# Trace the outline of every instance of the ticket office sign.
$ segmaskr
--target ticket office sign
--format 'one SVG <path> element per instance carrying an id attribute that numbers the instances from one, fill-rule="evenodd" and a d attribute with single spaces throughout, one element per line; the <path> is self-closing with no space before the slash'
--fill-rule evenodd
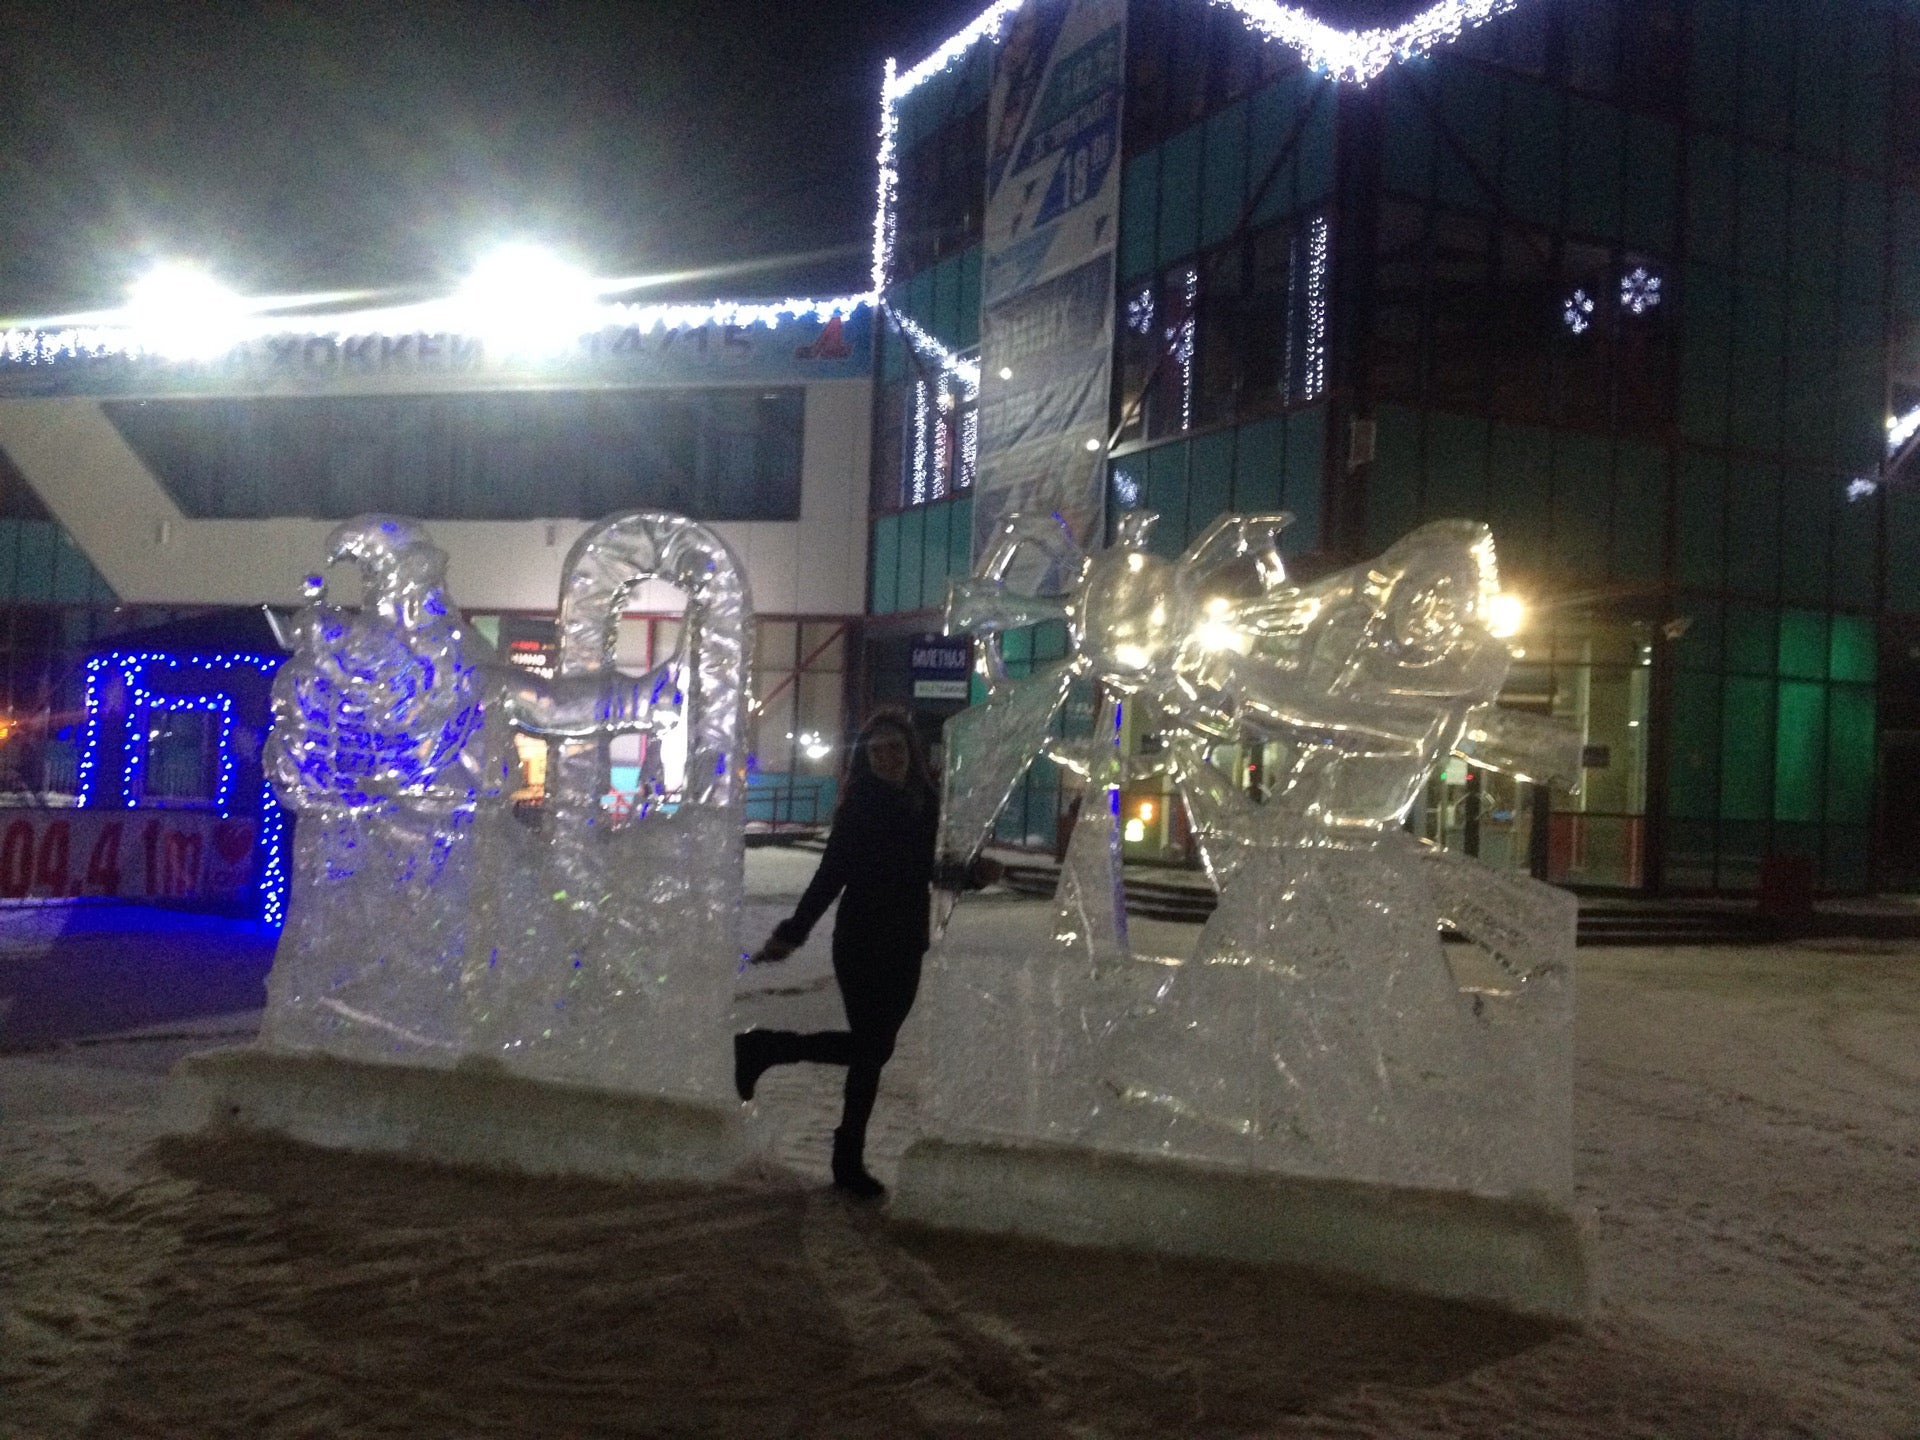
<path id="1" fill-rule="evenodd" d="M 247 817 L 225 818 L 191 810 L 0 810 L 0 901 L 94 898 L 139 901 L 239 902 L 248 896 L 254 881 L 255 820 Z"/>

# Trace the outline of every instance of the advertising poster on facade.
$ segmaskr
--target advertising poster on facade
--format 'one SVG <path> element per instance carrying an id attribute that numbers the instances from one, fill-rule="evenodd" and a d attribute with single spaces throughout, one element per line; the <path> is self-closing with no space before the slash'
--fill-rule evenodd
<path id="1" fill-rule="evenodd" d="M 243 901 L 254 883 L 255 824 L 251 818 L 222 818 L 194 811 L 22 810 L 0 815 L 0 901 L 94 898 L 139 901 L 205 901 L 233 904 Z"/>
<path id="2" fill-rule="evenodd" d="M 1125 55 L 1125 0 L 1029 0 L 1012 21 L 998 53 L 989 107 L 982 313 L 980 433 L 973 544 L 976 557 L 1003 517 L 1015 511 L 1058 514 L 1081 544 L 1097 545 L 1101 539 L 1113 321 L 1113 272 L 1120 176 L 1118 160 Z"/>

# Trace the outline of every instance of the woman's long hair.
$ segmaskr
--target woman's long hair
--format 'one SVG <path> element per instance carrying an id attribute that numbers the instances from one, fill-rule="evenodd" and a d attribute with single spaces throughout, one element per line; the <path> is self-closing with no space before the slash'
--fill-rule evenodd
<path id="1" fill-rule="evenodd" d="M 869 716 L 856 737 L 847 761 L 837 812 L 856 783 L 866 781 L 880 783 L 871 768 L 866 749 L 868 740 L 881 730 L 891 730 L 903 737 L 908 749 L 909 761 L 906 791 L 916 809 L 924 804 L 936 802 L 937 790 L 931 771 L 926 747 L 910 715 L 904 709 L 889 706 L 878 709 Z"/>

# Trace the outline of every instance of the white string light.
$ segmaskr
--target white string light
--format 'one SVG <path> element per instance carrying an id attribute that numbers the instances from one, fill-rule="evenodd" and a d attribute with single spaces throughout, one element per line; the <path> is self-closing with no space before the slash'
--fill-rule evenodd
<path id="1" fill-rule="evenodd" d="M 1292 49 L 1310 69 L 1333 80 L 1365 85 L 1398 62 L 1419 57 L 1459 39 L 1463 33 L 1516 8 L 1523 0 L 1443 0 L 1396 27 L 1346 30 L 1317 19 L 1303 9 L 1269 0 L 1210 0 L 1236 13 L 1257 36 Z M 882 88 L 877 212 L 874 225 L 873 291 L 878 296 L 886 291 L 898 233 L 895 212 L 898 182 L 898 103 L 921 85 L 953 68 L 979 43 L 997 43 L 1024 0 L 995 0 L 973 21 L 912 68 L 899 73 L 892 58 L 886 62 Z"/>

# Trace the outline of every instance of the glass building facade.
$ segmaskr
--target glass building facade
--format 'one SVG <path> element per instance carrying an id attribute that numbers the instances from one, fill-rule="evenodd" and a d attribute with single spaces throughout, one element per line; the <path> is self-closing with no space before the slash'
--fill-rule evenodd
<path id="1" fill-rule="evenodd" d="M 1569 719 L 1586 737 L 1584 785 L 1549 797 L 1455 763 L 1408 822 L 1438 841 L 1571 884 L 1673 893 L 1752 891 L 1769 857 L 1799 857 L 1832 892 L 1920 882 L 1913 775 L 1920 757 L 1920 468 L 1889 442 L 1892 423 L 1920 407 L 1920 11 L 1888 0 L 1532 0 L 1427 55 L 1405 57 L 1368 84 L 1335 83 L 1222 7 L 1191 0 L 1133 0 L 1129 7 L 1107 520 L 1136 505 L 1162 513 L 1155 546 L 1175 553 L 1222 510 L 1291 510 L 1282 548 L 1303 575 L 1367 557 L 1426 519 L 1466 515 L 1493 526 L 1506 586 L 1529 602 L 1504 703 Z M 962 397 L 946 396 L 911 338 L 916 329 L 962 356 L 978 341 L 983 134 L 994 47 L 985 42 L 899 102 L 900 202 L 876 415 L 871 605 L 876 633 L 933 629 L 947 580 L 967 569 L 969 467 Z M 1050 844 L 1053 783 L 1041 763 L 1002 825 L 1002 838 Z M 1131 852 L 1176 859 L 1183 846 L 1176 806 L 1161 804 Z"/>

